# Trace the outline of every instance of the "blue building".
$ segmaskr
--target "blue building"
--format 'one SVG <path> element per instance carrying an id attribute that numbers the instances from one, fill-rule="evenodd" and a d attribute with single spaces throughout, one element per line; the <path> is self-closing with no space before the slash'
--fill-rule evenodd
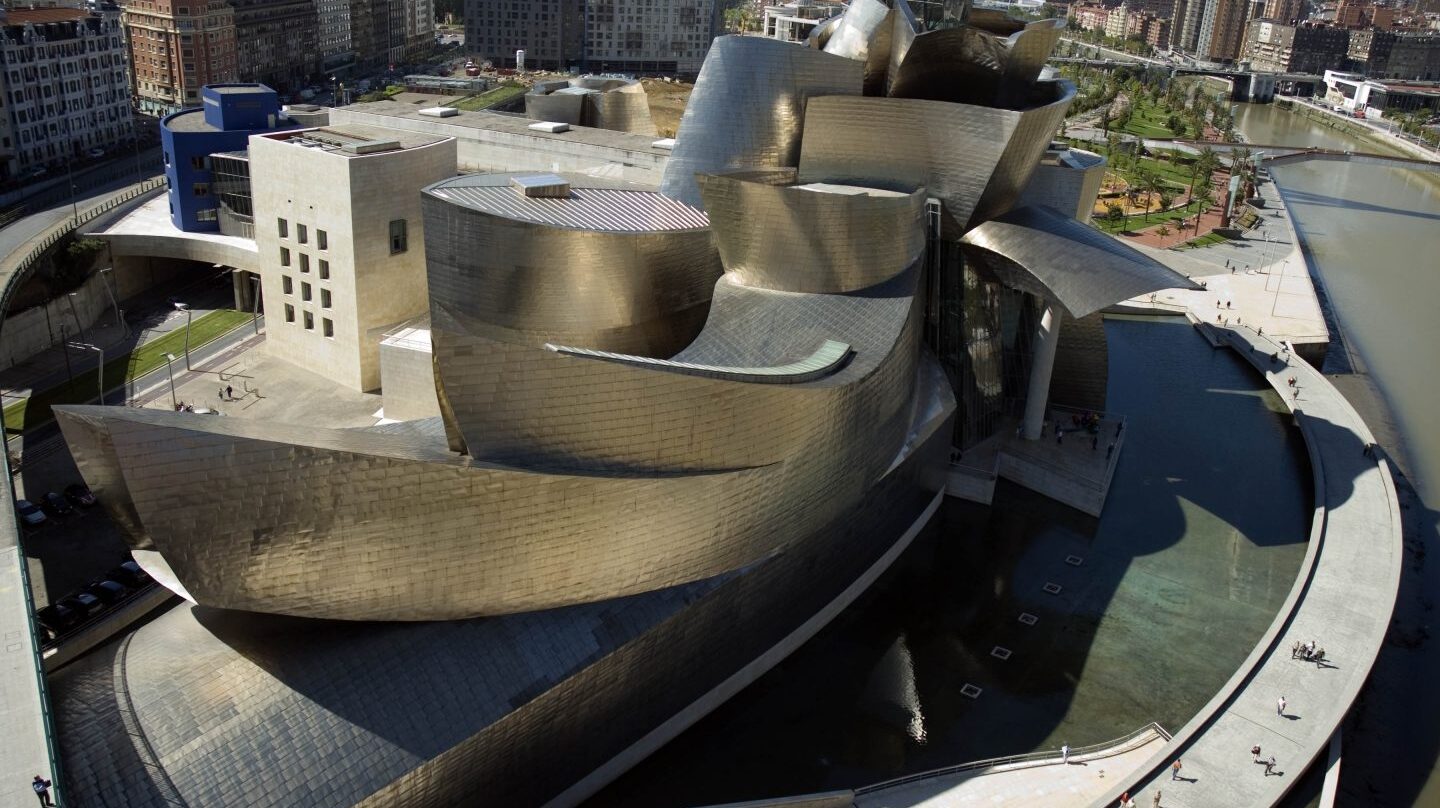
<path id="1" fill-rule="evenodd" d="M 165 117 L 160 122 L 172 221 L 181 230 L 199 232 L 218 230 L 218 198 L 213 186 L 214 178 L 211 154 L 246 150 L 250 135 L 299 128 L 281 110 L 277 93 L 264 84 L 222 84 L 205 86 L 202 91 L 203 107 L 183 110 Z"/>

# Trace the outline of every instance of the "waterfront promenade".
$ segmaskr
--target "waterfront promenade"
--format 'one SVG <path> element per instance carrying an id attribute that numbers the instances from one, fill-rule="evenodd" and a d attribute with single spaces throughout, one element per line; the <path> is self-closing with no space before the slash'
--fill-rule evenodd
<path id="1" fill-rule="evenodd" d="M 1291 593 L 1272 627 L 1232 679 L 1174 739 L 1092 805 L 1111 805 L 1127 790 L 1144 805 L 1155 788 L 1165 789 L 1165 806 L 1271 805 L 1277 802 L 1311 761 L 1323 753 L 1365 681 L 1383 642 L 1396 596 L 1402 559 L 1400 516 L 1391 471 L 1359 414 L 1320 372 L 1275 341 L 1246 326 L 1222 327 L 1200 325 L 1217 344 L 1229 346 L 1257 367 L 1294 413 L 1310 455 L 1316 495 L 1309 550 Z M 1324 664 L 1316 664 L 1291 657 L 1292 644 L 1312 640 L 1327 650 Z M 1253 761 L 1249 750 L 1256 745 L 1278 762 L 1273 777 Z M 1182 781 L 1171 780 L 1170 762 L 1183 758 Z M 1277 700 L 1283 696 L 1288 701 L 1282 712 Z"/>

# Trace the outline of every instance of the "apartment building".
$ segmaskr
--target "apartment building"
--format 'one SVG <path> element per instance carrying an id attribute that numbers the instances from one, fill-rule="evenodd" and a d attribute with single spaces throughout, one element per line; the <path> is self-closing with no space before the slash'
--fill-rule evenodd
<path id="1" fill-rule="evenodd" d="M 131 67 L 131 92 L 140 111 L 159 117 L 200 104 L 200 90 L 207 84 L 234 83 L 237 79 L 235 12 L 225 0 L 130 0 L 122 16 Z"/>
<path id="2" fill-rule="evenodd" d="M 313 0 L 229 0 L 233 8 L 236 36 L 237 70 L 241 81 L 263 83 L 283 93 L 299 89 L 320 71 L 317 6 Z"/>
<path id="3" fill-rule="evenodd" d="M 715 0 L 676 0 L 660 4 L 631 0 L 465 0 L 466 46 L 480 57 L 502 67 L 515 67 L 516 50 L 526 51 L 526 65 L 544 69 L 580 68 L 589 71 L 696 75 L 718 30 L 719 10 Z"/>
<path id="4" fill-rule="evenodd" d="M 1346 30 L 1318 23 L 1308 22 L 1292 25 L 1273 20 L 1252 20 L 1247 29 L 1245 55 L 1254 70 L 1266 72 L 1318 74 L 1342 67 L 1348 58 L 1349 34 Z"/>
<path id="5" fill-rule="evenodd" d="M 111 148 L 134 139 L 125 57 L 125 47 L 119 8 L 112 5 L 92 9 L 63 7 L 0 9 L 0 128 L 0 180 L 30 174 L 42 167 L 85 156 L 90 150 Z"/>

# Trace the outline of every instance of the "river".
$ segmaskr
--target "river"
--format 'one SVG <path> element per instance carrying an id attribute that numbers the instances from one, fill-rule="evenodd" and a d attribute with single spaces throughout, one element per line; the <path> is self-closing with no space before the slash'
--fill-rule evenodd
<path id="1" fill-rule="evenodd" d="M 1432 601 L 1440 591 L 1440 564 L 1424 562 L 1426 548 L 1434 550 L 1439 540 L 1435 507 L 1440 503 L 1440 421 L 1433 408 L 1440 395 L 1440 366 L 1435 351 L 1440 342 L 1440 182 L 1410 170 L 1319 162 L 1294 164 L 1274 172 L 1308 250 L 1308 258 L 1322 281 L 1351 354 L 1358 356 L 1357 375 L 1336 377 L 1336 382 L 1356 404 L 1387 448 L 1396 453 L 1415 494 L 1406 511 L 1408 554 L 1394 628 L 1347 735 L 1341 794 L 1363 805 L 1440 805 L 1440 721 L 1440 696 L 1434 683 L 1440 680 L 1440 647 L 1429 637 Z M 1239 105 L 1236 128 L 1252 143 L 1306 145 L 1380 153 L 1400 153 L 1334 130 L 1274 105 Z M 1383 403 L 1370 393 L 1376 388 L 1383 393 Z"/>

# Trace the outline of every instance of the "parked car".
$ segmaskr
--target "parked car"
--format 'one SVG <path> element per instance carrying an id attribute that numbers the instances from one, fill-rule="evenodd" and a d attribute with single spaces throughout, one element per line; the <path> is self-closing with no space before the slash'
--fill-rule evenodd
<path id="1" fill-rule="evenodd" d="M 38 507 L 33 503 L 26 499 L 18 499 L 16 502 L 16 510 L 21 519 L 26 525 L 35 526 L 44 523 L 47 519 L 46 514 Z"/>
<path id="2" fill-rule="evenodd" d="M 49 515 L 53 517 L 67 516 L 72 513 L 74 509 L 64 497 L 54 491 L 45 493 L 40 506 Z"/>
<path id="3" fill-rule="evenodd" d="M 151 581 L 151 576 L 142 569 L 134 560 L 123 563 L 109 572 L 106 577 L 119 582 L 131 588 L 138 588 L 147 584 Z"/>
<path id="4" fill-rule="evenodd" d="M 100 158 L 104 156 L 106 152 L 103 148 L 95 147 L 88 150 L 87 155 L 91 158 Z"/>
<path id="5" fill-rule="evenodd" d="M 129 589 L 113 580 L 103 579 L 92 583 L 84 589 L 85 593 L 92 595 L 107 606 L 115 603 L 123 599 L 129 594 Z"/>
<path id="6" fill-rule="evenodd" d="M 36 614 L 37 622 L 56 636 L 63 633 L 78 622 L 80 617 L 76 612 L 60 603 L 55 603 L 37 610 Z"/>
<path id="7" fill-rule="evenodd" d="M 93 494 L 86 485 L 78 482 L 67 487 L 64 491 L 64 496 L 72 503 L 78 506 L 87 508 L 95 505 L 96 500 Z"/>
<path id="8" fill-rule="evenodd" d="M 76 613 L 82 620 L 100 611 L 103 606 L 97 597 L 84 592 L 77 592 L 60 600 L 59 604 Z"/>

